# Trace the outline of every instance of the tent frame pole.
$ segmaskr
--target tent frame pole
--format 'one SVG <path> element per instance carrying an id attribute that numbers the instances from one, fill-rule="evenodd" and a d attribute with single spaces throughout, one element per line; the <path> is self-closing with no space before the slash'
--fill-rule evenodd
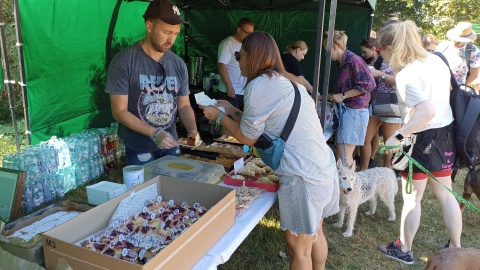
<path id="1" fill-rule="evenodd" d="M 2 9 L 2 3 L 0 0 L 0 35 L 1 49 L 2 65 L 4 73 L 4 83 L 6 87 L 9 99 L 9 105 L 11 113 L 12 120 L 15 140 L 16 146 L 16 151 L 19 152 L 20 150 L 20 140 L 18 131 L 16 114 L 15 109 L 15 98 L 14 93 L 11 85 L 17 83 L 13 80 L 10 80 L 10 69 L 8 60 L 8 56 L 6 43 L 5 32 L 5 23 L 3 18 Z"/>
<path id="2" fill-rule="evenodd" d="M 325 55 L 326 55 L 325 62 L 325 69 L 323 82 L 322 95 L 321 114 L 320 121 L 323 129 L 324 128 L 325 122 L 326 111 L 328 96 L 331 65 L 331 51 L 333 44 L 333 34 L 335 29 L 335 25 L 337 6 L 337 0 L 331 0 L 330 5 L 330 11 L 328 31 L 327 45 Z M 319 13 L 319 20 L 317 30 L 317 41 L 319 41 L 318 45 L 316 49 L 316 53 L 317 62 L 315 66 L 314 73 L 314 78 L 318 78 L 314 83 L 313 89 L 318 89 L 318 87 L 314 84 L 318 83 L 319 74 L 316 70 L 320 65 L 320 51 L 323 45 L 323 17 L 325 6 L 325 0 L 323 0 L 323 8 L 320 2 L 319 12 L 323 11 L 321 16 Z M 313 96 L 315 101 L 317 95 L 316 91 Z"/>
<path id="3" fill-rule="evenodd" d="M 316 39 L 315 60 L 313 78 L 313 90 L 311 95 L 316 105 L 317 104 L 318 90 L 320 79 L 321 57 L 321 53 L 323 41 L 324 17 L 325 10 L 326 0 L 320 0 L 319 3 L 318 15 L 317 24 L 317 35 Z M 323 117 L 325 113 L 324 107 L 322 101 L 321 114 Z M 320 121 L 323 128 L 325 120 L 322 116 Z M 326 107 L 326 102 L 325 105 Z"/>
<path id="4" fill-rule="evenodd" d="M 21 87 L 22 91 L 22 95 L 24 111 L 25 123 L 25 132 L 27 140 L 27 145 L 31 145 L 31 137 L 30 122 L 28 112 L 27 88 L 25 77 L 25 70 L 23 52 L 23 47 L 21 31 L 20 17 L 19 13 L 18 0 L 13 1 L 14 7 L 14 14 L 16 34 L 17 41 L 16 46 L 17 46 L 19 66 L 20 76 L 20 81 L 19 83 Z"/>

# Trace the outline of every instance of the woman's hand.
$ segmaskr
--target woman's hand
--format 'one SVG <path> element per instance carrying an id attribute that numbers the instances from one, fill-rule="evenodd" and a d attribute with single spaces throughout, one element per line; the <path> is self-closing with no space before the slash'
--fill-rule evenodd
<path id="1" fill-rule="evenodd" d="M 385 146 L 400 146 L 400 142 L 401 143 L 395 136 L 391 136 L 390 139 L 389 137 L 385 143 Z M 395 148 L 393 149 L 385 150 L 385 154 L 394 154 L 400 150 L 400 148 Z"/>
<path id="2" fill-rule="evenodd" d="M 206 118 L 213 121 L 214 120 L 216 120 L 218 115 L 221 111 L 217 107 L 213 106 L 199 106 L 203 111 L 204 114 Z"/>
<path id="3" fill-rule="evenodd" d="M 334 94 L 329 96 L 329 100 L 331 101 L 335 101 L 336 103 L 340 103 L 344 101 L 343 97 L 343 93 L 339 93 L 341 94 Z"/>
<path id="4" fill-rule="evenodd" d="M 375 69 L 372 69 L 370 70 L 374 78 L 378 78 L 382 76 L 383 74 L 384 73 L 380 71 Z"/>

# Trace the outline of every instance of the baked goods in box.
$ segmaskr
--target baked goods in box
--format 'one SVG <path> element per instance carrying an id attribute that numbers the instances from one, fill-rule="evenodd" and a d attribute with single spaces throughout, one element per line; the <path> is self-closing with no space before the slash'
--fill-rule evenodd
<path id="1" fill-rule="evenodd" d="M 274 174 L 273 170 L 264 163 L 261 159 L 257 158 L 253 158 L 245 163 L 244 167 L 237 171 L 237 175 L 235 175 L 233 171 L 227 174 L 224 179 L 224 183 L 226 184 L 238 186 L 244 185 L 250 187 L 256 187 L 264 189 L 273 192 L 277 190 L 280 186 L 279 180 L 278 176 Z"/>
<path id="2" fill-rule="evenodd" d="M 227 143 L 217 142 L 213 142 L 213 143 L 207 146 L 203 144 L 194 149 L 209 152 L 213 152 L 232 155 L 238 157 L 245 157 L 249 155 L 249 152 L 244 152 L 244 148 L 243 145 L 238 145 Z"/>
<path id="3" fill-rule="evenodd" d="M 178 139 L 178 143 L 181 147 L 190 148 L 195 148 L 199 146 L 204 142 L 201 140 L 193 139 L 192 141 L 192 138 L 184 138 L 182 137 Z"/>
<path id="4" fill-rule="evenodd" d="M 229 170 L 232 168 L 233 168 L 234 163 L 236 160 L 236 158 L 230 158 L 219 156 L 214 159 L 212 159 L 201 157 L 195 155 L 187 154 L 183 154 L 179 156 L 181 157 L 194 160 L 218 164 L 222 165 L 225 169 Z"/>
<path id="5" fill-rule="evenodd" d="M 236 138 L 232 136 L 222 135 L 222 136 L 216 139 L 214 139 L 215 141 L 224 142 L 230 143 L 243 145 L 243 144 L 239 142 Z"/>
<path id="6" fill-rule="evenodd" d="M 241 186 L 236 188 L 236 216 L 240 216 L 244 214 L 246 210 L 248 210 L 250 203 L 262 195 L 263 191 L 262 189 L 256 188 L 252 188 L 244 186 Z"/>
<path id="7" fill-rule="evenodd" d="M 184 202 L 177 204 L 172 200 L 168 201 L 163 201 L 161 195 L 148 201 L 147 201 L 142 211 L 128 218 L 114 222 L 113 227 L 100 232 L 79 243 L 80 246 L 100 253 L 141 265 L 145 264 L 187 229 L 202 216 L 206 213 L 207 209 L 196 203 L 191 206 Z"/>

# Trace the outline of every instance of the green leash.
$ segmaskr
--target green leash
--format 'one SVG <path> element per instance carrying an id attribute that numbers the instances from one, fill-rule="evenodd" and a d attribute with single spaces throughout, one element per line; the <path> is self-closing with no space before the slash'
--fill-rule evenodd
<path id="1" fill-rule="evenodd" d="M 399 149 L 399 153 L 406 156 L 409 160 L 408 165 L 408 175 L 406 187 L 406 193 L 411 194 L 413 190 L 413 182 L 412 178 L 413 174 L 413 165 L 417 166 L 421 171 L 425 173 L 436 181 L 442 186 L 446 189 L 456 198 L 464 204 L 473 211 L 480 214 L 480 210 L 479 210 L 471 204 L 458 194 L 446 186 L 441 183 L 426 169 L 414 159 L 401 149 L 399 145 L 397 146 L 385 146 L 380 149 L 380 154 L 383 154 L 387 150 L 395 149 Z"/>

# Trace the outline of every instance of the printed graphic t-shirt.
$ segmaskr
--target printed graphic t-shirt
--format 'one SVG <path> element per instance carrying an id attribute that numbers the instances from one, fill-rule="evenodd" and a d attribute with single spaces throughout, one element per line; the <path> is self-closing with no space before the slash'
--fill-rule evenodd
<path id="1" fill-rule="evenodd" d="M 189 94 L 188 81 L 188 74 L 186 66 L 182 59 L 169 50 L 163 56 L 158 63 L 146 53 L 138 42 L 134 44 L 116 55 L 110 64 L 106 82 L 106 87 L 105 92 L 113 94 L 124 95 L 128 95 L 128 111 L 151 126 L 163 129 L 172 134 L 175 139 L 178 139 L 175 122 L 177 114 L 177 96 L 186 96 Z M 118 130 L 119 137 L 123 139 L 125 146 L 139 152 L 152 152 L 159 149 L 152 140 L 148 137 L 138 133 L 120 124 Z"/>

